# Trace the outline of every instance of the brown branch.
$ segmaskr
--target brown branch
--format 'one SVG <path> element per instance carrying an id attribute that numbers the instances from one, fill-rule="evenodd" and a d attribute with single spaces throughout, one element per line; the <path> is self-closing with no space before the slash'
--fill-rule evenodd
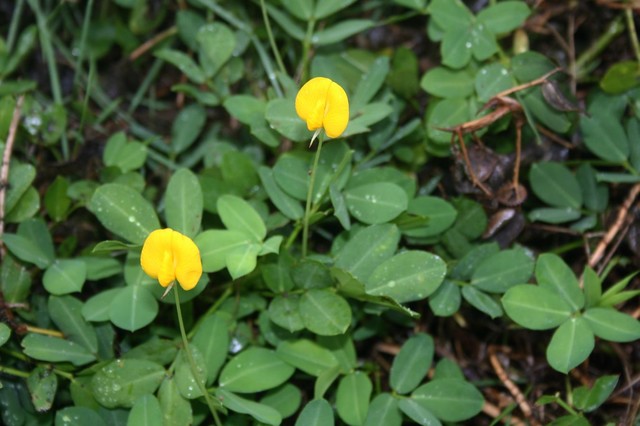
<path id="1" fill-rule="evenodd" d="M 612 242 L 623 226 L 627 218 L 631 206 L 640 192 L 640 183 L 636 183 L 632 188 L 627 197 L 623 203 L 613 224 L 605 234 L 590 257 L 588 263 L 590 267 L 594 268 L 600 261 L 603 257 L 608 246 Z"/>
<path id="2" fill-rule="evenodd" d="M 11 156 L 15 140 L 20 118 L 22 105 L 24 100 L 24 96 L 20 96 L 17 100 L 13 113 L 12 119 L 10 126 L 0 169 L 0 258 L 4 257 L 4 247 L 2 243 L 2 237 L 4 233 L 5 204 Z"/>
<path id="3" fill-rule="evenodd" d="M 520 408 L 520 409 L 530 424 L 535 426 L 539 424 L 533 416 L 532 410 L 529 404 L 523 394 L 517 386 L 508 376 L 498 358 L 496 353 L 498 348 L 494 345 L 489 345 L 488 350 L 489 360 L 497 376 L 503 384 L 515 399 Z"/>
<path id="4" fill-rule="evenodd" d="M 152 38 L 148 40 L 133 51 L 129 56 L 129 61 L 134 61 L 161 42 L 165 39 L 177 33 L 177 26 L 172 26 L 166 30 L 161 32 L 157 34 Z"/>

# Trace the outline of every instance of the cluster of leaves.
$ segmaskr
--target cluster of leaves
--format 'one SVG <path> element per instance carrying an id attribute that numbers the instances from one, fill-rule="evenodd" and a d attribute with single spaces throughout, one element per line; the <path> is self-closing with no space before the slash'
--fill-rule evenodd
<path id="1" fill-rule="evenodd" d="M 510 324 L 532 331 L 553 329 L 543 366 L 566 375 L 607 342 L 634 343 L 640 338 L 640 321 L 625 312 L 639 294 L 634 273 L 615 279 L 617 266 L 635 262 L 627 255 L 597 274 L 576 250 L 564 259 L 556 254 L 571 249 L 549 247 L 537 254 L 524 240 L 490 241 L 496 204 L 473 191 L 459 191 L 439 165 L 450 160 L 458 169 L 461 160 L 451 153 L 451 129 L 482 116 L 481 105 L 508 91 L 520 108 L 477 130 L 496 166 L 515 152 L 513 130 L 522 118 L 525 146 L 548 143 L 540 129 L 569 138 L 579 132 L 585 144 L 571 163 L 556 155 L 529 162 L 526 184 L 535 196 L 520 208 L 496 212 L 551 225 L 567 225 L 571 248 L 579 247 L 586 232 L 605 230 L 604 214 L 613 211 L 616 186 L 640 182 L 640 89 L 628 79 L 629 61 L 613 65 L 597 87 L 591 86 L 584 114 L 566 107 L 572 100 L 565 79 L 558 76 L 536 82 L 557 67 L 548 56 L 519 45 L 532 11 L 524 0 L 494 2 L 474 13 L 460 0 L 397 0 L 374 8 L 351 0 L 262 1 L 253 3 L 205 0 L 181 1 L 175 15 L 166 13 L 169 1 L 119 0 L 98 10 L 69 3 L 47 13 L 39 0 L 18 0 L 0 48 L 0 139 L 7 142 L 15 109 L 23 113 L 11 159 L 2 216 L 4 223 L 0 310 L 7 323 L 0 324 L 0 399 L 4 424 L 186 425 L 212 423 L 197 380 L 206 383 L 226 424 L 366 425 L 439 424 L 477 419 L 485 403 L 484 382 L 457 364 L 465 361 L 446 348 L 452 339 L 435 327 L 425 334 L 425 324 L 463 324 L 465 316 L 499 331 L 498 341 L 516 344 Z M 162 298 L 163 288 L 140 269 L 140 247 L 150 232 L 165 226 L 192 238 L 201 251 L 204 274 L 193 291 L 179 290 L 197 371 L 192 370 L 173 317 L 172 298 Z M 298 81 L 321 75 L 341 84 L 349 94 L 351 119 L 341 139 L 324 142 L 307 206 L 313 155 L 307 143 L 312 135 L 294 109 Z M 556 424 L 588 424 L 587 418 L 613 420 L 608 414 L 595 415 L 617 386 L 620 372 L 608 367 L 591 385 L 568 390 L 565 400 L 554 393 L 566 391 L 552 382 L 538 402 L 569 410 Z M 440 47 L 440 65 L 421 71 L 415 51 L 394 45 L 391 53 L 362 48 L 357 40 L 404 19 Z M 122 77 L 102 68 L 129 53 L 144 75 L 135 91 L 112 100 L 104 86 Z M 46 77 L 27 73 L 37 45 L 48 65 Z M 56 55 L 74 70 L 72 88 L 63 89 Z M 305 221 L 311 223 L 310 254 L 302 256 L 300 241 Z M 152 38 L 153 51 L 141 54 L 133 49 Z M 186 103 L 176 114 L 167 92 Z M 90 136 L 97 131 L 105 142 L 95 151 Z M 500 187 L 511 173 L 485 178 Z M 530 357 L 541 358 L 545 347 L 533 343 Z M 472 186 L 466 169 L 453 178 Z M 24 10 L 35 23 L 21 28 Z M 615 355 L 600 348 L 605 366 Z M 173 120 L 165 129 L 159 114 L 167 114 Z M 40 81 L 49 78 L 52 100 Z M 53 29 L 68 24 L 60 37 Z M 507 37 L 515 33 L 513 49 Z"/>

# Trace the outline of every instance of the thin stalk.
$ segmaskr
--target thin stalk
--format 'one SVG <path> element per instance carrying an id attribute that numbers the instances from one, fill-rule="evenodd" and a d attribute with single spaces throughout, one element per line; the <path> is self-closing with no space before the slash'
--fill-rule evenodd
<path id="1" fill-rule="evenodd" d="M 6 47 L 8 52 L 11 52 L 15 41 L 19 24 L 20 19 L 24 5 L 24 0 L 18 0 L 15 7 L 13 15 L 11 21 L 7 38 L 7 42 Z"/>
<path id="2" fill-rule="evenodd" d="M 175 302 L 179 326 L 183 344 L 194 379 L 203 395 L 213 416 L 217 426 L 222 426 L 215 407 L 214 406 L 210 396 L 204 384 L 200 379 L 200 376 L 191 352 L 187 336 L 184 325 L 177 286 L 174 285 L 174 290 Z"/>
<path id="3" fill-rule="evenodd" d="M 41 9 L 39 0 L 27 0 L 36 17 L 37 25 L 39 32 L 41 48 L 46 59 L 54 102 L 59 105 L 63 105 L 62 92 L 53 49 L 51 42 L 52 38 L 48 28 L 46 19 Z M 69 159 L 69 149 L 66 130 L 62 132 L 61 139 L 61 145 L 62 155 L 65 161 Z"/>
<path id="4" fill-rule="evenodd" d="M 82 66 L 82 64 L 84 57 L 84 53 L 86 45 L 86 41 L 89 30 L 89 26 L 91 18 L 94 0 L 88 0 L 86 7 L 83 23 L 78 55 L 78 59 L 75 67 L 79 70 Z M 77 85 L 79 76 L 79 72 L 76 72 L 74 78 L 73 86 L 75 87 Z"/>
<path id="5" fill-rule="evenodd" d="M 31 374 L 29 373 L 9 367 L 7 367 L 0 365 L 0 373 L 3 373 L 18 377 L 24 378 L 28 378 Z"/>
<path id="6" fill-rule="evenodd" d="M 83 131 L 88 109 L 89 108 L 88 104 L 89 104 L 90 95 L 94 81 L 96 68 L 96 64 L 94 59 L 90 57 L 89 62 L 89 73 L 87 78 L 87 82 L 85 92 L 79 128 L 80 134 Z M 80 74 L 76 73 L 76 77 Z"/>
<path id="7" fill-rule="evenodd" d="M 625 10 L 625 14 L 629 35 L 634 51 L 637 60 L 640 64 L 640 45 L 634 21 L 632 9 L 628 6 Z"/>
<path id="8" fill-rule="evenodd" d="M 576 71 L 576 78 L 579 80 L 584 77 L 585 77 L 588 71 L 587 65 L 600 56 L 602 52 L 614 39 L 624 31 L 625 26 L 622 22 L 622 17 L 620 16 L 612 21 L 603 34 L 585 51 L 579 56 L 575 63 Z"/>
<path id="9" fill-rule="evenodd" d="M 314 18 L 311 18 L 308 23 L 307 27 L 307 31 L 304 38 L 303 45 L 302 60 L 298 74 L 300 77 L 300 81 L 307 81 L 307 70 L 310 57 L 311 43 L 312 38 L 315 28 L 315 24 L 316 22 Z"/>
<path id="10" fill-rule="evenodd" d="M 311 209 L 311 202 L 315 181 L 316 173 L 324 138 L 321 132 L 318 138 L 319 142 L 314 159 L 314 162 L 311 171 L 307 196 L 305 210 L 305 214 L 303 220 L 303 236 L 302 257 L 305 258 L 307 254 L 308 244 L 309 221 L 312 214 Z"/>
<path id="11" fill-rule="evenodd" d="M 145 94 L 159 73 L 164 63 L 164 61 L 160 59 L 156 59 L 151 66 L 144 79 L 142 83 L 136 92 L 132 100 L 127 112 L 130 114 L 137 108 Z"/>
<path id="12" fill-rule="evenodd" d="M 271 27 L 270 22 L 266 8 L 265 2 L 264 0 L 260 0 L 263 18 L 265 26 L 269 40 L 273 53 L 281 73 L 286 75 L 287 73 L 281 57 L 278 50 L 272 31 Z"/>

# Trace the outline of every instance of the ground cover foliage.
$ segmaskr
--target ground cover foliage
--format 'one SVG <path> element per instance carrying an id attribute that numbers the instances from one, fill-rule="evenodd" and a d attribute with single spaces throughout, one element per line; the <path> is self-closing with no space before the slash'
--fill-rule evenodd
<path id="1" fill-rule="evenodd" d="M 5 425 L 230 425 L 573 424 L 639 424 L 640 257 L 640 61 L 637 2 L 612 1 L 306 0 L 293 1 L 159 0 L 72 1 L 18 0 L 0 3 L 0 131 L 3 156 L 0 195 L 2 247 L 0 315 L 0 405 Z M 150 232 L 167 226 L 194 240 L 200 251 L 204 273 L 194 289 L 162 297 L 164 289 L 140 268 L 140 250 Z M 344 87 L 349 99 L 350 120 L 342 136 L 315 140 L 293 105 L 300 86 L 319 75 Z"/>

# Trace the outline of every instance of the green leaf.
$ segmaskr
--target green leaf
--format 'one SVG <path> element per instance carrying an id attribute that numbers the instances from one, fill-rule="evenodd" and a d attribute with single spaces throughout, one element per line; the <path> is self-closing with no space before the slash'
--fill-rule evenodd
<path id="1" fill-rule="evenodd" d="M 346 203 L 344 195 L 338 190 L 336 185 L 332 184 L 330 187 L 330 195 L 331 203 L 334 211 L 333 215 L 337 218 L 344 229 L 349 230 L 351 229 L 351 222 Z"/>
<path id="2" fill-rule="evenodd" d="M 89 298 L 82 306 L 81 312 L 85 320 L 89 321 L 100 322 L 109 320 L 109 314 L 111 303 L 114 297 L 120 292 L 120 288 L 113 288 L 101 292 Z"/>
<path id="3" fill-rule="evenodd" d="M 492 63 L 481 68 L 475 75 L 475 88 L 479 101 L 486 102 L 499 93 L 509 89 L 514 86 L 513 78 L 507 69 L 501 63 Z"/>
<path id="4" fill-rule="evenodd" d="M 446 273 L 446 264 L 440 257 L 424 251 L 410 250 L 398 254 L 383 262 L 374 270 L 365 283 L 367 293 L 375 295 L 388 296 L 401 303 L 424 299 L 433 293 L 441 284 Z"/>
<path id="5" fill-rule="evenodd" d="M 492 33 L 488 27 L 477 21 L 471 28 L 470 33 L 473 55 L 474 58 L 479 61 L 485 61 L 498 52 L 499 48 L 494 35 Z"/>
<path id="6" fill-rule="evenodd" d="M 389 382 L 392 388 L 399 394 L 405 394 L 416 388 L 425 377 L 433 361 L 434 349 L 434 342 L 432 337 L 423 333 L 418 333 L 405 341 L 392 363 Z"/>
<path id="7" fill-rule="evenodd" d="M 539 257 L 536 263 L 535 270 L 535 274 L 538 285 L 546 288 L 554 292 L 562 298 L 575 312 L 583 308 L 585 303 L 585 299 L 579 283 L 573 272 L 559 256 L 551 253 L 542 253 Z"/>
<path id="8" fill-rule="evenodd" d="M 571 173 L 567 167 L 559 163 L 547 162 L 533 164 L 529 176 L 534 193 L 541 199 L 550 205 L 557 207 L 567 207 L 575 209 L 580 209 L 582 205 L 582 192 L 579 183 L 575 176 Z"/>
<path id="9" fill-rule="evenodd" d="M 68 340 L 70 340 L 81 345 L 90 352 L 95 354 L 98 350 L 98 342 L 96 332 L 92 325 L 86 322 L 81 313 L 83 303 L 79 300 L 71 296 L 64 296 L 60 297 L 54 296 L 50 296 L 48 302 L 48 310 L 51 318 Z"/>
<path id="10" fill-rule="evenodd" d="M 13 234 L 7 233 L 3 234 L 3 242 L 15 256 L 24 261 L 34 264 L 43 270 L 54 261 L 55 257 L 53 242 L 47 226 L 42 219 L 30 219 L 19 224 L 17 234 Z"/>
<path id="11" fill-rule="evenodd" d="M 156 212 L 149 202 L 138 192 L 128 186 L 113 183 L 100 186 L 94 193 L 88 205 L 91 211 L 108 230 L 128 241 L 137 244 L 142 244 L 146 238 L 152 231 L 161 228 Z"/>
<path id="12" fill-rule="evenodd" d="M 27 379 L 27 384 L 33 405 L 37 412 L 41 412 L 48 411 L 52 406 L 56 394 L 58 382 L 57 379 L 57 375 L 49 369 L 42 366 L 38 366 L 32 371 Z"/>
<path id="13" fill-rule="evenodd" d="M 347 19 L 314 33 L 311 40 L 314 45 L 318 46 L 322 46 L 339 42 L 352 36 L 363 32 L 375 25 L 374 21 L 367 19 Z"/>
<path id="14" fill-rule="evenodd" d="M 305 201 L 306 199 L 309 182 L 309 171 L 310 167 L 309 163 L 310 157 L 286 153 L 279 157 L 273 169 L 273 175 L 276 182 L 283 191 L 293 197 L 301 201 Z"/>
<path id="15" fill-rule="evenodd" d="M 181 349 L 175 359 L 175 373 L 174 377 L 176 386 L 181 395 L 187 399 L 195 399 L 203 396 L 198 383 L 202 383 L 206 378 L 207 373 L 202 354 L 196 347 L 189 347 L 195 368 L 198 382 L 194 376 L 189 359 L 184 349 Z"/>
<path id="16" fill-rule="evenodd" d="M 301 20 L 306 21 L 313 17 L 314 9 L 314 0 L 302 0 L 294 2 L 286 2 L 282 4 L 290 13 L 296 17 Z"/>
<path id="17" fill-rule="evenodd" d="M 4 323 L 0 323 L 0 347 L 4 345 L 9 339 L 11 335 L 11 329 L 3 322 Z"/>
<path id="18" fill-rule="evenodd" d="M 565 322 L 555 331 L 547 348 L 546 354 L 549 364 L 556 370 L 566 374 L 572 369 L 580 364 L 587 358 L 594 348 L 595 342 L 594 335 L 585 319 L 580 317 L 576 318 L 571 318 Z"/>
<path id="19" fill-rule="evenodd" d="M 162 424 L 163 418 L 162 410 L 158 400 L 153 394 L 146 394 L 137 399 L 132 407 L 128 417 L 127 426 L 154 426 Z"/>
<path id="20" fill-rule="evenodd" d="M 457 422 L 469 419 L 473 417 L 481 411 L 484 404 L 484 399 L 482 395 L 475 386 L 463 380 L 452 378 L 446 378 L 444 379 L 435 379 L 419 387 L 412 393 L 411 397 L 441 420 L 448 422 Z"/>
<path id="21" fill-rule="evenodd" d="M 408 214 L 429 219 L 425 225 L 416 227 L 403 227 L 400 225 L 402 233 L 410 237 L 416 237 L 420 238 L 437 236 L 442 233 L 453 225 L 457 217 L 457 211 L 450 203 L 438 197 L 428 196 L 419 196 L 410 201 L 407 211 Z"/>
<path id="22" fill-rule="evenodd" d="M 192 238 L 199 232 L 203 211 L 203 199 L 202 192 L 198 178 L 189 170 L 183 168 L 176 171 L 169 181 L 165 195 L 166 220 L 169 227 L 191 238 Z"/>
<path id="23" fill-rule="evenodd" d="M 533 285 L 523 284 L 511 288 L 506 292 L 502 298 L 502 304 L 508 316 L 514 321 L 520 325 L 529 329 L 536 330 L 544 330 L 556 327 L 564 322 L 571 316 L 572 310 L 570 306 L 562 299 L 549 289 Z"/>
<path id="24" fill-rule="evenodd" d="M 56 412 L 55 419 L 55 425 L 74 426 L 82 426 L 86 425 L 99 426 L 107 426 L 104 420 L 93 410 L 87 407 L 79 406 L 69 406 L 71 407 L 66 407 Z"/>
<path id="25" fill-rule="evenodd" d="M 503 1 L 482 9 L 477 16 L 477 21 L 485 26 L 492 33 L 497 35 L 510 32 L 521 26 L 525 21 L 529 15 L 530 11 L 526 3 L 519 1 Z"/>
<path id="26" fill-rule="evenodd" d="M 580 211 L 570 207 L 563 207 L 561 208 L 540 208 L 531 210 L 527 216 L 531 222 L 539 221 L 554 224 L 559 224 L 577 220 L 582 216 Z"/>
<path id="27" fill-rule="evenodd" d="M 445 279 L 435 292 L 434 292 L 429 299 L 429 306 L 436 316 L 450 316 L 459 310 L 461 302 L 461 293 L 458 285 L 449 280 Z"/>
<path id="28" fill-rule="evenodd" d="M 297 220 L 302 218 L 304 214 L 304 210 L 298 200 L 283 191 L 274 178 L 274 172 L 269 168 L 265 166 L 259 166 L 258 171 L 261 182 L 271 201 L 283 215 L 293 220 Z"/>
<path id="29" fill-rule="evenodd" d="M 31 276 L 27 268 L 21 263 L 17 262 L 13 256 L 8 255 L 3 258 L 0 279 L 0 290 L 3 294 L 5 303 L 17 303 L 24 302 L 29 295 L 32 281 Z"/>
<path id="30" fill-rule="evenodd" d="M 5 223 L 22 223 L 26 220 L 32 218 L 40 210 L 40 196 L 37 190 L 31 185 L 21 196 L 14 207 L 5 215 Z"/>
<path id="31" fill-rule="evenodd" d="M 268 311 L 270 320 L 279 326 L 291 332 L 295 332 L 304 329 L 305 325 L 302 319 L 299 308 L 299 297 L 296 295 L 278 295 L 270 302 Z"/>
<path id="32" fill-rule="evenodd" d="M 216 395 L 225 407 L 235 412 L 242 414 L 248 414 L 261 423 L 269 425 L 280 425 L 282 418 L 279 412 L 270 406 L 253 401 L 240 397 L 229 391 L 223 388 L 218 388 L 216 391 Z"/>
<path id="33" fill-rule="evenodd" d="M 322 1 L 317 1 L 315 5 L 315 9 L 313 15 L 317 21 L 318 20 L 323 19 L 345 8 L 351 4 L 355 2 L 355 0 L 326 0 Z"/>
<path id="34" fill-rule="evenodd" d="M 165 48 L 154 52 L 155 56 L 175 66 L 189 78 L 193 83 L 201 84 L 205 82 L 206 76 L 202 69 L 186 54 L 178 50 Z"/>
<path id="35" fill-rule="evenodd" d="M 339 383 L 336 395 L 336 407 L 338 414 L 343 421 L 349 425 L 362 425 L 365 420 L 369 406 L 369 401 L 372 390 L 372 385 L 370 380 L 366 374 L 359 371 L 355 371 L 343 377 Z"/>
<path id="36" fill-rule="evenodd" d="M 134 141 L 128 142 L 125 133 L 121 131 L 114 134 L 108 139 L 103 155 L 103 161 L 106 167 L 118 167 L 124 173 L 136 170 L 143 166 L 146 160 L 147 154 L 147 147 L 141 143 Z"/>
<path id="37" fill-rule="evenodd" d="M 193 144 L 204 127 L 206 120 L 206 112 L 201 105 L 194 103 L 181 110 L 173 122 L 171 129 L 171 143 L 170 148 L 172 153 L 181 153 L 188 149 Z"/>
<path id="38" fill-rule="evenodd" d="M 335 266 L 342 268 L 349 272 L 359 279 L 365 282 L 368 277 L 379 264 L 390 257 L 396 251 L 400 236 L 398 229 L 395 225 L 387 224 L 377 224 L 362 229 L 351 238 L 342 248 L 336 256 Z"/>
<path id="39" fill-rule="evenodd" d="M 217 376 L 220 369 L 225 361 L 229 345 L 229 334 L 227 322 L 221 316 L 216 314 L 212 314 L 204 319 L 197 329 L 192 342 L 194 347 L 198 348 L 203 357 L 207 375 L 207 384 L 211 383 Z"/>
<path id="40" fill-rule="evenodd" d="M 346 190 L 344 194 L 347 207 L 352 216 L 362 222 L 368 224 L 379 224 L 387 222 L 395 218 L 408 208 L 408 200 L 404 191 L 394 183 L 383 182 L 365 185 Z"/>
<path id="41" fill-rule="evenodd" d="M 280 98 L 269 101 L 266 108 L 265 117 L 272 128 L 287 138 L 295 142 L 310 141 L 312 134 L 307 128 L 306 123 L 296 114 L 294 103 L 294 99 L 284 98 Z"/>
<path id="42" fill-rule="evenodd" d="M 221 371 L 219 382 L 221 388 L 229 391 L 241 393 L 252 393 L 259 392 L 277 387 L 289 379 L 294 372 L 294 368 L 280 359 L 276 352 L 264 348 L 252 347 L 240 353 L 230 360 Z"/>
<path id="43" fill-rule="evenodd" d="M 138 330 L 151 323 L 156 317 L 158 313 L 158 304 L 155 298 L 147 288 L 143 286 L 137 285 L 124 287 L 114 296 L 109 309 L 109 318 L 113 324 L 125 330 L 132 331 Z"/>
<path id="44" fill-rule="evenodd" d="M 596 379 L 591 388 L 584 386 L 579 387 L 574 389 L 572 395 L 575 408 L 585 412 L 591 412 L 595 410 L 605 402 L 614 390 L 619 380 L 619 375 L 605 375 Z"/>
<path id="45" fill-rule="evenodd" d="M 260 401 L 260 403 L 267 405 L 277 410 L 284 419 L 291 416 L 297 412 L 300 406 L 302 399 L 302 393 L 298 387 L 290 383 L 287 383 L 282 386 L 266 394 Z"/>
<path id="46" fill-rule="evenodd" d="M 601 298 L 602 294 L 602 281 L 595 271 L 591 267 L 587 266 L 584 270 L 582 278 L 583 278 L 583 282 L 585 301 L 585 307 L 589 308 L 597 305 Z"/>
<path id="47" fill-rule="evenodd" d="M 466 301 L 477 309 L 494 319 L 503 315 L 502 309 L 499 303 L 494 300 L 494 298 L 473 286 L 463 286 L 461 291 L 463 296 Z"/>
<path id="48" fill-rule="evenodd" d="M 609 161 L 618 164 L 622 164 L 628 159 L 630 151 L 628 140 L 621 122 L 611 113 L 606 111 L 598 111 L 590 116 L 584 115 L 580 117 L 580 129 L 583 135 L 584 142 L 588 149 L 603 160 Z"/>
<path id="49" fill-rule="evenodd" d="M 241 198 L 233 195 L 224 195 L 218 198 L 217 205 L 218 212 L 223 223 L 229 230 L 241 232 L 252 237 L 256 242 L 262 242 L 266 235 L 266 228 L 262 219 L 256 210 L 247 202 Z"/>
<path id="50" fill-rule="evenodd" d="M 436 418 L 432 412 L 421 403 L 421 401 L 411 398 L 405 398 L 407 399 L 402 399 L 398 402 L 398 406 L 403 413 L 420 425 L 425 426 L 441 426 L 441 422 Z"/>
<path id="51" fill-rule="evenodd" d="M 48 188 L 45 194 L 44 201 L 45 207 L 49 215 L 54 221 L 59 222 L 65 218 L 71 205 L 71 200 L 67 194 L 69 184 L 69 180 L 60 175 L 58 175 L 52 184 Z"/>
<path id="52" fill-rule="evenodd" d="M 532 274 L 534 269 L 534 260 L 522 249 L 512 249 L 499 252 L 482 261 L 475 270 L 472 275 L 471 284 L 484 291 L 495 293 L 503 293 L 516 284 L 527 283 Z"/>
<path id="53" fill-rule="evenodd" d="M 338 367 L 338 361 L 332 352 L 312 341 L 305 339 L 290 341 L 282 341 L 277 348 L 277 353 L 280 358 L 291 365 L 304 372 L 313 376 L 317 376 L 330 369 Z"/>
<path id="54" fill-rule="evenodd" d="M 163 414 L 163 424 L 178 426 L 188 426 L 193 424 L 193 414 L 191 405 L 189 401 L 182 397 L 177 388 L 174 378 L 165 378 L 160 387 L 158 394 L 158 398 Z"/>
<path id="55" fill-rule="evenodd" d="M 437 26 L 448 31 L 459 31 L 467 27 L 473 21 L 474 17 L 468 8 L 459 0 L 433 0 L 429 6 L 428 10 Z"/>
<path id="56" fill-rule="evenodd" d="M 243 232 L 224 230 L 207 230 L 197 235 L 194 240 L 200 251 L 204 272 L 216 272 L 225 268 L 227 256 L 235 252 L 244 251 L 253 244 L 251 236 Z"/>
<path id="57" fill-rule="evenodd" d="M 384 83 L 390 68 L 389 64 L 389 60 L 387 56 L 382 56 L 375 59 L 370 66 L 368 71 L 361 77 L 355 90 L 354 94 L 349 101 L 351 111 L 359 111 L 368 103 L 373 99 L 375 95 L 380 89 Z M 318 2 L 319 5 L 327 2 Z M 351 1 L 355 0 L 347 0 Z"/>
<path id="58" fill-rule="evenodd" d="M 366 419 L 364 423 L 365 426 L 375 426 L 379 425 L 392 426 L 401 426 L 402 422 L 402 415 L 398 407 L 398 400 L 388 393 L 380 393 L 371 401 Z"/>
<path id="59" fill-rule="evenodd" d="M 352 316 L 350 306 L 345 299 L 331 291 L 326 289 L 312 289 L 304 293 L 300 299 L 299 306 L 300 315 L 306 328 L 316 334 L 326 336 L 331 336 L 341 334 L 345 332 L 351 323 Z"/>
<path id="60" fill-rule="evenodd" d="M 585 310 L 583 317 L 587 322 L 589 326 L 595 335 L 603 339 L 616 342 L 629 342 L 640 339 L 640 321 L 628 315 L 611 308 L 604 308 L 596 307 Z"/>
<path id="61" fill-rule="evenodd" d="M 217 74 L 221 68 L 231 57 L 236 47 L 236 39 L 235 35 L 228 26 L 218 22 L 214 22 L 203 26 L 198 30 L 196 37 L 198 45 L 199 60 L 206 77 L 210 78 Z"/>
<path id="62" fill-rule="evenodd" d="M 32 358 L 43 361 L 52 362 L 70 362 L 77 366 L 83 365 L 91 362 L 95 360 L 95 356 L 82 346 L 68 340 L 37 334 L 30 333 L 22 340 L 21 344 L 24 349 L 24 354 Z"/>
<path id="63" fill-rule="evenodd" d="M 50 294 L 57 295 L 67 294 L 81 291 L 86 279 L 87 273 L 86 263 L 79 259 L 63 259 L 54 261 L 46 270 L 42 278 L 43 284 L 45 288 Z"/>
<path id="64" fill-rule="evenodd" d="M 17 206 L 20 200 L 34 181 L 36 174 L 36 170 L 34 166 L 30 164 L 15 163 L 11 162 L 11 166 L 9 170 L 8 184 L 5 202 L 5 211 L 10 212 Z"/>
<path id="65" fill-rule="evenodd" d="M 333 426 L 335 423 L 333 411 L 330 404 L 325 399 L 316 399 L 309 402 L 301 412 L 296 421 L 295 426 Z"/>
<path id="66" fill-rule="evenodd" d="M 607 206 L 609 195 L 608 185 L 598 182 L 596 175 L 596 171 L 587 163 L 583 163 L 576 171 L 576 177 L 580 185 L 582 192 L 585 207 L 596 212 L 603 212 Z"/>
<path id="67" fill-rule="evenodd" d="M 144 395 L 154 393 L 165 377 L 166 371 L 160 364 L 141 359 L 120 359 L 111 362 L 98 370 L 91 380 L 91 387 L 98 402 L 106 408 L 127 407 L 132 407 L 138 398 Z"/>
<path id="68" fill-rule="evenodd" d="M 628 60 L 616 63 L 611 66 L 600 81 L 600 86 L 604 92 L 615 95 L 622 94 L 632 88 L 638 86 L 640 82 L 639 78 L 640 74 L 640 68 L 637 60 Z"/>
<path id="69" fill-rule="evenodd" d="M 443 98 L 465 98 L 472 94 L 474 88 L 473 83 L 473 74 L 466 70 L 453 70 L 443 67 L 435 67 L 428 71 L 422 78 L 419 85 L 428 93 Z"/>
<path id="70" fill-rule="evenodd" d="M 444 33 L 443 39 L 440 48 L 440 52 L 442 56 L 442 63 L 447 66 L 454 69 L 459 69 L 464 67 L 470 62 L 472 55 L 472 49 L 474 42 L 470 28 L 455 30 L 449 30 Z"/>

